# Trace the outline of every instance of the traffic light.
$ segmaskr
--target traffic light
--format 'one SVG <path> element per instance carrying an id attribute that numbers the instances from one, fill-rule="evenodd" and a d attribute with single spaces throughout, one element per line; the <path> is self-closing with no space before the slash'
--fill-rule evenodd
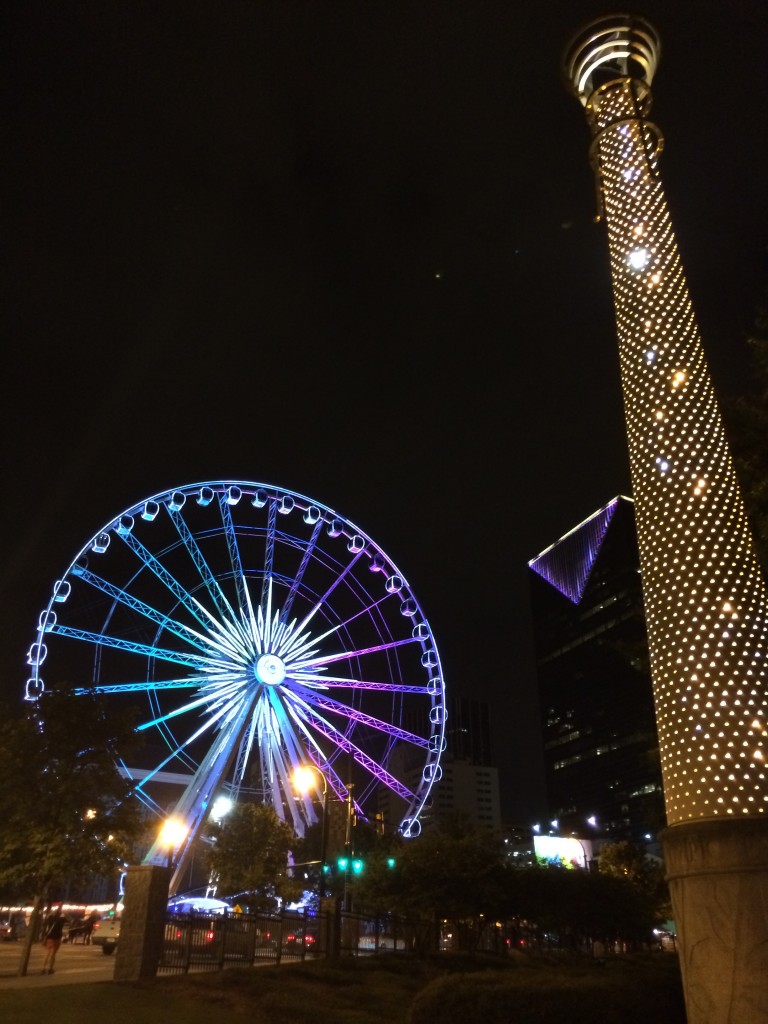
<path id="1" fill-rule="evenodd" d="M 364 862 L 362 858 L 358 857 L 350 857 L 342 855 L 337 858 L 337 866 L 339 871 L 344 873 L 348 871 L 355 875 L 360 875 L 364 869 Z"/>
<path id="2" fill-rule="evenodd" d="M 391 869 L 395 867 L 396 863 L 395 857 L 391 856 L 387 858 L 386 863 L 387 867 Z"/>

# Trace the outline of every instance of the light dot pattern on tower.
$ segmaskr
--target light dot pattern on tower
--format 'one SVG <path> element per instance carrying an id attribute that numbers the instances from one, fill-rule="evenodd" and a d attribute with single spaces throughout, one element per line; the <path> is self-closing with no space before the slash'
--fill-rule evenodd
<path id="1" fill-rule="evenodd" d="M 683 272 L 657 165 L 662 137 L 647 117 L 651 104 L 650 86 L 659 48 L 655 33 L 645 20 L 620 18 L 597 21 L 583 31 L 567 51 L 565 66 L 570 82 L 584 105 L 593 135 L 592 154 L 608 235 L 628 443 L 667 816 L 669 825 L 689 819 L 768 814 L 768 750 L 766 746 L 768 601 Z"/>

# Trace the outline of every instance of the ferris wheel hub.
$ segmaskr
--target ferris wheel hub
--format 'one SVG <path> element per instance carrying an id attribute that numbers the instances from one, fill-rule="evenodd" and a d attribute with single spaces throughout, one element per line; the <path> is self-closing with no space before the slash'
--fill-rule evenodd
<path id="1" fill-rule="evenodd" d="M 255 667 L 255 673 L 258 680 L 267 685 L 278 685 L 283 682 L 286 674 L 286 669 L 283 660 L 277 656 L 272 654 L 264 654 L 258 660 Z"/>

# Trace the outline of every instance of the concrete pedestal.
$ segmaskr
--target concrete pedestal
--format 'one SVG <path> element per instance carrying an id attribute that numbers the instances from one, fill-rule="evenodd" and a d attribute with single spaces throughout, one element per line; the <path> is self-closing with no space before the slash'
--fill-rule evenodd
<path id="1" fill-rule="evenodd" d="M 688 1024 L 768 1024 L 768 819 L 733 819 L 678 824 L 663 831 L 661 835 L 677 933 Z"/>
<path id="2" fill-rule="evenodd" d="M 122 981 L 132 981 L 155 977 L 158 965 L 162 954 L 169 888 L 172 869 L 153 865 L 142 865 L 129 868 L 126 876 L 125 903 L 116 955 L 114 979 Z"/>

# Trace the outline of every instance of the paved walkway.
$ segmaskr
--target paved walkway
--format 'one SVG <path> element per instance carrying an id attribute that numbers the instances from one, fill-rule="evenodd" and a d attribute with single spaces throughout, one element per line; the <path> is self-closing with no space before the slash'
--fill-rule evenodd
<path id="1" fill-rule="evenodd" d="M 27 973 L 23 978 L 17 974 L 22 954 L 22 943 L 14 943 L 0 943 L 0 991 L 11 988 L 52 987 L 67 984 L 108 981 L 113 980 L 115 958 L 104 956 L 98 947 L 63 944 L 58 951 L 53 975 L 42 975 L 41 970 L 45 952 L 38 943 L 32 947 Z"/>

